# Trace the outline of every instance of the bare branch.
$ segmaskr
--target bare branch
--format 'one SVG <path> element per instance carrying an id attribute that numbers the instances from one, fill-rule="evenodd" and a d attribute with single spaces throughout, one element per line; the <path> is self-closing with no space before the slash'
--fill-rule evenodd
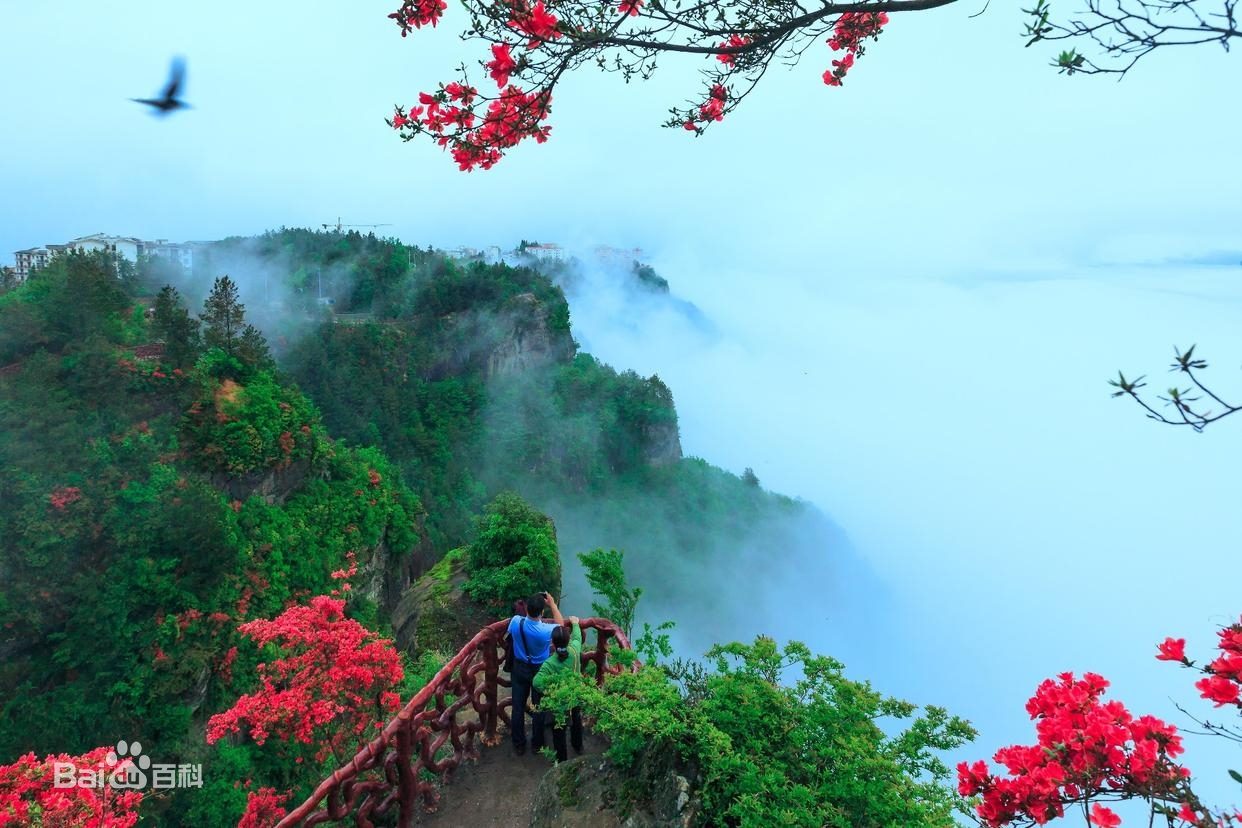
<path id="1" fill-rule="evenodd" d="M 1027 46 L 1042 41 L 1062 41 L 1089 42 L 1104 55 L 1100 62 L 1091 61 L 1075 48 L 1062 52 L 1053 63 L 1065 73 L 1124 75 L 1142 58 L 1159 48 L 1218 43 L 1227 51 L 1233 40 L 1242 36 L 1236 14 L 1237 0 L 1084 0 L 1085 9 L 1073 13 L 1067 20 L 1052 19 L 1048 0 L 1038 0 L 1033 8 L 1022 10 L 1033 19 L 1026 26 Z"/>
<path id="2" fill-rule="evenodd" d="M 1146 411 L 1148 417 L 1169 425 L 1187 425 L 1199 433 L 1208 425 L 1241 410 L 1242 405 L 1231 405 L 1201 382 L 1194 372 L 1208 367 L 1208 362 L 1193 357 L 1195 346 L 1192 345 L 1184 354 L 1175 347 L 1176 358 L 1169 370 L 1184 373 L 1196 389 L 1221 408 L 1215 411 L 1197 406 L 1204 396 L 1193 396 L 1190 388 L 1170 388 L 1165 396 L 1156 397 L 1177 412 L 1172 418 L 1155 409 L 1140 396 L 1138 389 L 1144 387 L 1143 377 L 1129 382 L 1120 371 L 1117 380 L 1109 380 L 1109 385 L 1118 389 L 1111 396 L 1129 396 Z"/>

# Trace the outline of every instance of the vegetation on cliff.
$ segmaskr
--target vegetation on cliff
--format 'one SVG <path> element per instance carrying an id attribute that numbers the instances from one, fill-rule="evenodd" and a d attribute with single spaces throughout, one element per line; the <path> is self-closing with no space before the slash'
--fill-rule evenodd
<path id="1" fill-rule="evenodd" d="M 390 578 L 417 542 L 421 506 L 379 451 L 338 445 L 328 437 L 312 403 L 266 368 L 242 367 L 217 348 L 204 351 L 194 362 L 170 363 L 150 341 L 149 321 L 133 297 L 137 286 L 108 257 L 98 254 L 62 256 L 23 286 L 0 297 L 2 320 L 22 320 L 24 336 L 5 337 L 6 370 L 0 380 L 0 530 L 6 539 L 0 600 L 0 697 L 3 701 L 0 754 L 83 752 L 138 736 L 166 761 L 203 762 L 209 779 L 225 775 L 195 730 L 203 715 L 255 680 L 256 653 L 238 647 L 240 622 L 278 614 L 286 605 L 331 590 L 333 573 L 353 551 L 364 569 Z M 350 610 L 374 620 L 377 590 L 352 598 Z M 64 313 L 73 316 L 72 331 L 62 323 Z"/>
<path id="2" fill-rule="evenodd" d="M 402 590 L 450 549 L 465 549 L 466 591 L 494 611 L 536 588 L 557 588 L 565 524 L 575 537 L 568 551 L 582 551 L 582 523 L 619 535 L 614 546 L 696 566 L 723 545 L 754 537 L 799 506 L 681 453 L 671 391 L 658 378 L 617 371 L 576 350 L 564 294 L 547 276 L 529 268 L 462 263 L 368 235 L 283 231 L 208 246 L 190 274 L 156 261 L 133 268 L 104 254 L 66 255 L 0 296 L 0 529 L 6 539 L 0 598 L 0 761 L 26 754 L 86 753 L 120 739 L 140 738 L 160 760 L 203 763 L 205 788 L 144 800 L 143 812 L 204 825 L 227 824 L 264 791 L 307 791 L 336 757 L 264 749 L 242 729 L 208 747 L 201 736 L 208 718 L 262 687 L 273 644 L 254 647 L 237 629 L 257 619 L 274 619 L 341 589 L 333 574 L 358 563 L 340 617 L 386 636 Z M 418 652 L 404 654 L 402 695 L 435 666 Z"/>

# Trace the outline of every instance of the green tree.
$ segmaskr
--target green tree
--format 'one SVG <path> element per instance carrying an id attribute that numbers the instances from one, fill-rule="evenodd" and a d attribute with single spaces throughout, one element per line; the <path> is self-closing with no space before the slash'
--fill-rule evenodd
<path id="1" fill-rule="evenodd" d="M 593 682 L 561 682 L 545 695 L 544 705 L 558 709 L 580 704 L 610 741 L 609 756 L 623 768 L 637 770 L 642 764 L 671 755 L 696 779 L 702 823 L 708 826 L 838 828 L 955 826 L 953 813 L 965 803 L 951 784 L 949 769 L 939 754 L 961 746 L 976 736 L 969 723 L 933 705 L 925 708 L 875 692 L 868 683 L 845 678 L 843 665 L 831 657 L 815 655 L 802 643 L 791 642 L 781 649 L 772 638 L 760 637 L 751 644 L 733 643 L 714 647 L 707 653 L 708 665 L 682 662 L 674 671 L 644 666 L 638 673 L 617 675 L 597 688 Z"/>
<path id="2" fill-rule="evenodd" d="M 203 333 L 204 343 L 210 348 L 218 348 L 227 356 L 236 359 L 249 369 L 270 367 L 271 361 L 266 341 L 257 328 L 245 322 L 245 307 L 239 300 L 238 286 L 226 275 L 216 278 L 211 292 L 205 302 L 201 319 L 205 325 Z"/>
<path id="3" fill-rule="evenodd" d="M 182 266 L 179 260 L 156 256 L 141 255 L 135 267 L 135 280 L 141 291 L 148 293 L 156 291 L 158 286 L 174 283 L 186 283 L 190 277 L 188 269 Z"/>
<path id="4" fill-rule="evenodd" d="M 628 588 L 623 566 L 623 551 L 597 548 L 588 552 L 579 554 L 578 559 L 583 564 L 588 584 L 594 592 L 604 598 L 607 603 L 592 602 L 592 612 L 616 622 L 628 636 L 632 631 L 637 603 L 643 592 L 641 587 Z"/>
<path id="5" fill-rule="evenodd" d="M 205 302 L 200 318 L 204 324 L 204 339 L 207 347 L 217 347 L 233 356 L 238 340 L 244 327 L 245 311 L 244 305 L 239 301 L 239 293 L 237 285 L 228 275 L 217 277 L 211 291 Z"/>
<path id="6" fill-rule="evenodd" d="M 182 302 L 182 298 L 177 290 L 170 285 L 164 285 L 157 295 L 153 308 L 151 327 L 152 334 L 165 343 L 165 360 L 175 367 L 188 367 L 195 361 L 201 348 L 200 322 L 191 317 Z"/>
<path id="7" fill-rule="evenodd" d="M 629 588 L 623 565 L 624 553 L 618 550 L 597 548 L 586 553 L 581 553 L 577 556 L 584 567 L 586 579 L 593 592 L 605 599 L 606 603 L 591 602 L 592 612 L 613 621 L 621 627 L 627 637 L 632 637 L 636 616 L 637 603 L 644 590 L 640 587 Z M 633 643 L 634 650 L 648 662 L 652 663 L 672 655 L 671 639 L 667 631 L 673 628 L 673 622 L 666 620 L 653 629 L 649 623 L 643 623 L 643 632 Z"/>
<path id="8" fill-rule="evenodd" d="M 53 348 L 71 346 L 93 330 L 118 339 L 123 315 L 133 304 L 119 275 L 117 259 L 100 251 L 85 253 L 75 251 L 58 257 L 40 272 L 39 278 L 45 280 L 48 292 L 40 305 L 44 312 L 45 323 L 51 339 L 49 346 Z"/>
<path id="9" fill-rule="evenodd" d="M 245 364 L 257 368 L 270 368 L 273 364 L 268 345 L 266 340 L 260 331 L 253 325 L 246 324 L 237 340 L 236 351 L 237 358 Z"/>
<path id="10" fill-rule="evenodd" d="M 539 591 L 548 591 L 558 595 L 561 587 L 561 569 L 554 525 L 550 518 L 530 505 L 515 493 L 505 491 L 486 505 L 483 516 L 477 522 L 477 539 L 467 547 L 467 581 L 463 589 L 473 598 L 497 609 L 506 608 L 513 601 Z"/>

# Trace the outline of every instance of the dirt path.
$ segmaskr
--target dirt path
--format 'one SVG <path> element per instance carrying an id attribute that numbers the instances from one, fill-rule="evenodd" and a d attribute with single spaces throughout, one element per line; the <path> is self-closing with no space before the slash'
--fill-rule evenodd
<path id="1" fill-rule="evenodd" d="M 443 789 L 437 812 L 421 815 L 418 825 L 439 828 L 524 828 L 530 824 L 532 802 L 538 785 L 554 763 L 540 754 L 515 755 L 506 730 L 501 746 L 481 748 L 479 761 L 465 763 L 457 769 Z M 607 745 L 589 732 L 585 734 L 585 754 L 601 754 Z M 570 749 L 570 757 L 577 755 Z"/>

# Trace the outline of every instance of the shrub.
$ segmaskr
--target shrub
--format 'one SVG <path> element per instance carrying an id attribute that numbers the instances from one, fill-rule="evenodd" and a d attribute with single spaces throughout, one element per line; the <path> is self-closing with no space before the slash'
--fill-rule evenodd
<path id="1" fill-rule="evenodd" d="M 561 570 L 554 526 L 549 517 L 531 506 L 515 493 L 507 492 L 499 495 L 485 507 L 485 513 L 477 522 L 477 539 L 467 547 L 467 581 L 463 588 L 469 596 L 493 609 L 506 608 L 516 599 L 544 590 L 559 594 L 561 582 Z"/>

